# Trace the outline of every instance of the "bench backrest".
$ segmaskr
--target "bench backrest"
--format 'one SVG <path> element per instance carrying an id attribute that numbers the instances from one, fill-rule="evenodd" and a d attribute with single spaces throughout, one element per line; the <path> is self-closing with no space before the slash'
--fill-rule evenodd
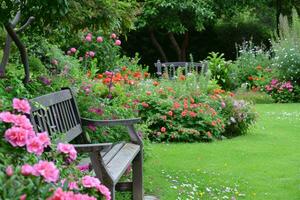
<path id="1" fill-rule="evenodd" d="M 71 89 L 63 89 L 63 90 L 35 98 L 30 100 L 31 108 L 32 106 L 30 117 L 30 119 L 34 127 L 35 131 L 40 132 L 47 131 L 49 135 L 58 134 L 66 134 L 64 138 L 65 142 L 70 142 L 82 133 L 82 129 L 80 117 L 77 105 L 72 93 Z"/>
<path id="2" fill-rule="evenodd" d="M 160 77 L 163 73 L 167 72 L 170 78 L 174 77 L 176 74 L 176 72 L 179 67 L 183 68 L 183 73 L 186 74 L 187 74 L 194 71 L 194 72 L 201 73 L 206 73 L 207 69 L 208 69 L 207 62 L 198 63 L 192 62 L 169 62 L 161 63 L 158 59 L 157 63 L 154 63 L 154 64 L 157 69 L 157 73 Z"/>

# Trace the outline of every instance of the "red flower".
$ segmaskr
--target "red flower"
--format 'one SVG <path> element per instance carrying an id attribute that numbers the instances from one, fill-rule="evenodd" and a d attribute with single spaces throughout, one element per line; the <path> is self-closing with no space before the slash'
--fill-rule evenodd
<path id="1" fill-rule="evenodd" d="M 154 86 L 158 86 L 160 84 L 156 81 L 154 81 L 153 84 Z"/>
<path id="2" fill-rule="evenodd" d="M 126 71 L 127 70 L 126 66 L 123 66 L 122 69 L 122 71 Z"/>
<path id="3" fill-rule="evenodd" d="M 173 112 L 171 111 L 169 111 L 168 114 L 169 116 L 173 116 Z"/>
<path id="4" fill-rule="evenodd" d="M 182 118 L 183 117 L 187 115 L 187 110 L 184 110 L 181 114 Z"/>
<path id="5" fill-rule="evenodd" d="M 142 106 L 145 108 L 148 108 L 149 106 L 150 105 L 145 102 L 142 102 Z"/>
<path id="6" fill-rule="evenodd" d="M 150 76 L 150 73 L 145 72 L 144 75 L 145 79 L 146 78 Z"/>
<path id="7" fill-rule="evenodd" d="M 165 127 L 161 127 L 161 129 L 160 129 L 162 133 L 166 132 L 166 128 Z"/>
<path id="8" fill-rule="evenodd" d="M 190 111 L 189 114 L 191 117 L 196 117 L 197 115 L 198 114 L 192 111 Z"/>
<path id="9" fill-rule="evenodd" d="M 211 125 L 214 126 L 218 125 L 217 124 L 216 121 L 212 121 Z"/>
<path id="10" fill-rule="evenodd" d="M 173 106 L 175 110 L 176 109 L 177 109 L 181 107 L 181 106 L 178 102 L 174 102 Z"/>
<path id="11" fill-rule="evenodd" d="M 210 139 L 212 136 L 211 132 L 209 131 L 208 130 L 207 135 Z"/>
<path id="12" fill-rule="evenodd" d="M 146 93 L 149 97 L 151 95 L 151 91 L 147 91 Z"/>

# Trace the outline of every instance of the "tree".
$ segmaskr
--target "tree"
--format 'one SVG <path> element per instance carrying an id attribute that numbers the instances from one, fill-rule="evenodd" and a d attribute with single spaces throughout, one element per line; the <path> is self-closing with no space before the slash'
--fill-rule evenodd
<path id="1" fill-rule="evenodd" d="M 185 61 L 186 59 L 187 49 L 189 41 L 189 32 L 192 30 L 202 31 L 205 27 L 205 23 L 214 18 L 214 14 L 212 10 L 212 0 L 200 0 L 196 1 L 192 0 L 148 0 L 140 3 L 143 7 L 143 11 L 138 21 L 137 26 L 139 28 L 147 28 L 150 37 L 153 44 L 159 52 L 163 61 L 167 61 L 168 60 L 165 52 L 162 46 L 156 37 L 156 33 L 160 31 L 165 33 L 169 40 L 171 44 L 174 48 L 177 56 L 178 61 Z M 183 35 L 183 39 L 179 43 L 178 37 Z"/>

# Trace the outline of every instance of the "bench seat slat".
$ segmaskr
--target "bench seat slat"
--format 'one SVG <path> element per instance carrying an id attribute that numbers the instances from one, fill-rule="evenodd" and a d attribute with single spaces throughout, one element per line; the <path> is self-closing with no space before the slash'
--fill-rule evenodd
<path id="1" fill-rule="evenodd" d="M 140 150 L 140 146 L 135 144 L 130 143 L 126 143 L 121 149 L 114 157 L 106 166 L 107 169 L 111 176 L 112 179 L 116 184 L 118 181 L 126 170 L 129 165 L 133 160 Z"/>

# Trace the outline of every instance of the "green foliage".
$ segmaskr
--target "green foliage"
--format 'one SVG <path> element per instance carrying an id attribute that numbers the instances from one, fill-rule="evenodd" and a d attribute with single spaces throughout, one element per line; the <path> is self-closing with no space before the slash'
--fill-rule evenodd
<path id="1" fill-rule="evenodd" d="M 264 92 L 257 91 L 253 91 L 242 88 L 240 88 L 235 94 L 235 99 L 240 100 L 242 100 L 253 103 L 254 104 L 267 104 L 274 103 L 274 101 L 272 97 L 266 93 Z"/>
<path id="2" fill-rule="evenodd" d="M 292 17 L 291 26 L 289 23 L 287 17 L 280 16 L 280 26 L 279 35 L 273 41 L 272 39 L 272 44 L 275 56 L 273 60 L 272 66 L 279 71 L 279 78 L 282 80 L 289 80 L 294 81 L 300 84 L 300 47 L 300 19 L 295 9 Z"/>

